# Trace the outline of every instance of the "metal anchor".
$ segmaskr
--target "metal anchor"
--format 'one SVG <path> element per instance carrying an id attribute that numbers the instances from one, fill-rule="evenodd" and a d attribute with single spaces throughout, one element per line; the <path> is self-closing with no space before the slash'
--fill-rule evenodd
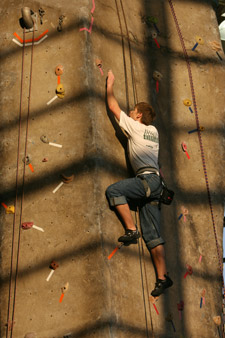
<path id="1" fill-rule="evenodd" d="M 59 24 L 57 28 L 57 29 L 60 33 L 62 31 L 62 27 L 63 19 L 66 17 L 63 15 L 62 14 L 59 18 Z"/>
<path id="2" fill-rule="evenodd" d="M 46 11 L 41 8 L 39 8 L 40 24 L 42 25 L 43 23 L 43 17 L 45 13 L 45 12 Z"/>

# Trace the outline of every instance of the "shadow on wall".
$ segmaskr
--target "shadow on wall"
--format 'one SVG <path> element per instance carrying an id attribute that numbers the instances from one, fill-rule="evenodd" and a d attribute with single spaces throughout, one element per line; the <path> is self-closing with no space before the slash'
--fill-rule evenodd
<path id="1" fill-rule="evenodd" d="M 96 335 L 97 338 L 99 333 L 102 338 L 102 332 L 100 331 L 103 331 L 108 328 L 108 332 L 109 330 L 114 332 L 114 334 L 121 332 L 126 333 L 128 338 L 130 333 L 131 334 L 133 338 L 134 334 L 138 335 L 138 337 L 146 337 L 146 330 L 132 325 L 120 322 L 115 318 L 108 318 L 110 319 L 100 320 L 88 326 L 86 324 L 85 328 L 76 329 L 65 336 L 65 337 L 72 338 L 83 338 L 92 336 Z M 157 338 L 165 338 L 165 336 L 161 336 L 157 335 Z M 62 336 L 63 335 L 58 335 L 60 336 L 54 338 L 61 338 Z"/>
<path id="2" fill-rule="evenodd" d="M 50 112 L 54 113 L 54 110 L 74 102 L 81 102 L 85 100 L 90 96 L 100 100 L 105 100 L 104 96 L 98 93 L 92 88 L 88 91 L 81 91 L 78 93 L 74 94 L 66 99 L 55 106 L 49 107 L 45 105 L 38 107 L 35 111 L 33 108 L 30 114 L 30 119 L 41 117 L 41 116 Z M 221 65 L 220 59 L 218 59 L 197 55 L 193 55 L 189 57 L 191 63 L 207 64 L 211 62 L 214 66 Z M 165 45 L 161 45 L 160 55 L 165 57 L 168 53 L 172 61 L 178 60 L 176 61 L 183 60 L 183 54 L 175 52 L 167 47 L 170 44 L 166 43 Z M 150 53 L 148 58 L 149 66 L 149 74 L 152 74 L 154 69 L 156 69 L 157 63 L 156 49 L 149 45 L 149 44 L 146 40 L 146 44 Z M 2 51 L 0 57 L 0 61 L 3 62 L 11 55 L 22 53 L 20 48 L 15 49 L 13 45 L 12 48 L 8 48 Z M 6 130 L 17 128 L 18 120 L 17 118 L 9 121 L 5 121 L 1 124 L 0 128 L 0 132 Z M 134 41 L 132 44 L 132 53 L 137 57 L 145 59 L 146 55 L 138 46 Z M 64 29 L 63 34 L 73 33 L 76 28 L 78 30 L 81 25 L 81 22 L 75 22 Z M 104 30 L 104 34 L 108 39 L 117 43 L 120 45 L 121 41 L 120 42 L 121 37 L 113 34 L 109 31 Z M 102 28 L 95 24 L 92 31 L 96 34 L 102 34 Z M 48 33 L 48 39 L 57 39 L 59 34 L 56 30 L 56 32 Z M 151 97 L 151 93 L 153 89 L 151 81 L 149 83 L 149 97 Z M 22 125 L 26 123 L 26 117 L 22 117 Z M 152 12 L 150 9 L 147 13 L 151 14 Z M 166 27 L 162 30 L 167 32 Z M 162 5 L 159 3 L 160 7 Z M 168 75 L 170 74 L 168 70 Z M 151 76 L 148 77 L 151 79 Z M 18 108 L 19 111 L 19 105 Z"/>
<path id="3" fill-rule="evenodd" d="M 95 336 L 98 337 L 98 333 L 103 338 L 101 330 L 102 331 L 106 330 L 107 328 L 113 333 L 112 337 L 115 337 L 121 333 L 127 334 L 126 335 L 126 337 L 138 335 L 138 337 L 144 337 L 142 338 L 150 337 L 148 334 L 146 337 L 146 331 L 142 328 L 125 323 L 120 322 L 114 318 L 104 320 L 98 321 L 94 324 L 87 326 L 86 324 L 85 328 L 82 328 L 66 334 L 64 337 L 67 338 L 87 338 Z M 167 334 L 166 338 L 170 338 L 174 337 L 174 333 L 167 333 Z M 165 338 L 165 334 L 157 334 L 157 338 Z M 53 337 L 56 338 L 62 338 L 62 334 L 57 337 Z"/>
<path id="4" fill-rule="evenodd" d="M 76 244 L 71 248 L 65 251 L 63 255 L 62 254 L 58 255 L 54 254 L 54 259 L 55 261 L 62 263 L 69 260 L 73 259 L 81 259 L 88 254 L 95 254 L 103 247 L 100 240 L 93 241 L 93 240 L 88 243 L 80 246 Z M 36 263 L 35 265 L 20 269 L 20 277 L 23 278 L 26 276 L 30 276 L 34 275 L 39 271 L 46 268 L 46 266 L 49 266 L 49 262 L 52 258 L 47 256 L 46 259 Z M 198 268 L 195 268 L 195 278 L 202 280 L 207 280 L 211 282 L 214 282 L 218 280 L 218 276 L 213 273 L 209 272 L 207 268 L 207 262 L 202 262 L 202 266 Z M 115 241 L 104 241 L 105 256 L 105 260 L 108 261 L 107 255 L 112 252 L 115 247 Z M 0 279 L 0 283 L 1 287 L 6 283 L 8 283 L 10 278 L 7 272 L 1 274 Z M 139 255 L 132 248 L 126 247 L 123 249 L 129 251 L 129 255 L 137 258 L 138 261 Z M 177 278 L 183 278 L 183 273 L 185 273 L 185 269 L 177 275 Z M 204 272 L 201 271 L 202 267 L 204 268 Z M 146 256 L 146 261 L 149 258 Z"/>

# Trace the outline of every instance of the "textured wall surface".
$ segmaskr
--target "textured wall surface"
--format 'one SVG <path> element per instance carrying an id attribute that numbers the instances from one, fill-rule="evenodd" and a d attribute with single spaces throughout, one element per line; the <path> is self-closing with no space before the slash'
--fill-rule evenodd
<path id="1" fill-rule="evenodd" d="M 12 41 L 15 31 L 22 39 L 23 31 L 19 23 L 22 7 L 27 6 L 37 13 L 40 6 L 45 10 L 42 26 L 39 20 L 36 38 L 48 28 L 47 39 L 34 46 L 27 150 L 34 172 L 27 165 L 23 185 L 23 162 L 26 132 L 32 47 L 25 47 L 20 147 L 19 151 L 18 192 L 15 225 L 12 283 L 9 322 L 14 308 L 13 338 L 21 338 L 30 333 L 39 338 L 82 337 L 106 338 L 159 337 L 211 338 L 219 335 L 212 317 L 221 315 L 222 306 L 220 270 L 211 212 L 212 208 L 220 255 L 222 252 L 224 167 L 224 97 L 225 57 L 220 50 L 221 60 L 208 42 L 215 41 L 220 42 L 217 20 L 210 1 L 174 1 L 174 7 L 190 60 L 200 125 L 206 129 L 201 133 L 209 190 L 208 195 L 198 134 L 187 132 L 196 128 L 196 112 L 192 113 L 183 103 L 184 98 L 193 100 L 186 62 L 168 1 L 71 0 L 60 1 L 1 1 L 1 115 L 0 119 L 1 185 L 1 203 L 15 206 L 22 57 L 22 47 Z M 157 113 L 156 123 L 160 134 L 160 161 L 163 173 L 170 188 L 175 191 L 175 199 L 171 206 L 162 206 L 162 234 L 166 241 L 167 268 L 175 284 L 155 304 L 158 314 L 148 297 L 155 284 L 155 274 L 149 254 L 145 248 L 143 256 L 141 244 L 121 248 L 109 261 L 108 256 L 118 244 L 117 239 L 123 232 L 123 228 L 114 211 L 109 209 L 105 194 L 107 186 L 130 175 L 125 155 L 125 139 L 107 108 L 104 100 L 107 69 L 112 69 L 116 77 L 115 94 L 122 109 L 126 111 L 135 104 L 133 85 L 136 84 L 137 100 L 151 102 Z M 14 215 L 5 213 L 5 208 L 1 205 L 0 217 L 1 221 L 1 337 L 6 337 Z M 60 81 L 65 87 L 65 97 L 46 105 L 55 95 L 57 80 L 55 69 L 59 63 L 65 68 Z M 161 33 L 157 37 L 160 49 L 152 37 L 153 26 L 146 23 L 148 15 L 158 18 L 157 27 Z M 52 193 L 61 181 L 61 173 L 69 176 L 74 174 L 74 180 L 69 184 L 64 184 L 56 193 Z M 19 223 L 29 221 L 43 228 L 44 233 L 34 229 L 22 230 Z M 13 302 L 18 244 L 19 240 L 19 260 L 15 304 Z M 156 69 L 163 75 L 157 94 L 155 80 L 151 77 Z M 53 259 L 59 264 L 48 283 L 49 266 Z M 50 141 L 63 145 L 59 148 L 41 142 L 40 136 L 45 134 Z M 197 36 L 201 36 L 205 43 L 192 51 Z M 69 288 L 60 304 L 61 289 L 68 281 Z M 187 263 L 193 267 L 193 274 L 184 278 Z M 187 143 L 190 160 L 181 149 L 181 142 Z M 64 15 L 61 33 L 57 29 L 60 15 Z M 180 317 L 176 306 L 184 301 L 184 309 Z M 200 308 L 202 289 L 206 289 L 204 305 Z M 125 14 L 131 49 L 129 47 L 122 8 Z M 96 65 L 96 59 L 101 59 L 103 75 Z M 188 216 L 178 219 L 184 208 L 188 209 Z M 21 196 L 24 184 L 24 193 L 21 221 Z M 26 39 L 32 39 L 32 33 L 26 33 Z M 81 27 L 92 28 L 88 31 L 80 31 Z M 134 70 L 132 79 L 130 55 Z M 173 322 L 166 320 L 170 314 Z M 208 199 L 210 193 L 211 207 Z"/>

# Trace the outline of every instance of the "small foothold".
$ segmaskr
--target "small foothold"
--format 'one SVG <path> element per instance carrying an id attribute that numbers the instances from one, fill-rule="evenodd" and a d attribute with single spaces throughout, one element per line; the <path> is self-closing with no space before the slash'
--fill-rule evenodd
<path id="1" fill-rule="evenodd" d="M 203 289 L 201 296 L 202 294 L 202 297 L 205 297 L 206 289 Z"/>
<path id="2" fill-rule="evenodd" d="M 31 162 L 31 157 L 28 155 L 21 160 L 27 165 L 29 165 Z"/>
<path id="3" fill-rule="evenodd" d="M 187 209 L 183 206 L 181 207 L 183 215 L 186 215 L 184 216 L 188 215 L 188 209 Z"/>
<path id="4" fill-rule="evenodd" d="M 53 261 L 51 262 L 49 267 L 54 270 L 56 270 L 59 266 L 57 262 Z"/>
<path id="5" fill-rule="evenodd" d="M 219 316 L 214 316 L 213 319 L 214 323 L 218 326 L 222 325 L 221 324 L 221 317 Z"/>
<path id="6" fill-rule="evenodd" d="M 177 304 L 177 307 L 178 311 L 183 311 L 184 307 L 184 302 L 183 301 L 179 301 L 181 302 Z"/>
<path id="7" fill-rule="evenodd" d="M 222 50 L 221 45 L 219 42 L 215 41 L 213 41 L 209 42 L 209 43 L 211 47 L 214 51 L 218 51 Z"/>
<path id="8" fill-rule="evenodd" d="M 64 294 L 68 291 L 69 285 L 68 281 L 61 289 L 62 293 Z"/>
<path id="9" fill-rule="evenodd" d="M 47 162 L 48 160 L 49 159 L 45 158 L 41 161 L 43 162 Z"/>
<path id="10" fill-rule="evenodd" d="M 160 72 L 156 71 L 154 71 L 153 74 L 153 79 L 157 81 L 160 81 L 163 77 L 163 76 Z"/>
<path id="11" fill-rule="evenodd" d="M 57 28 L 57 29 L 60 33 L 62 30 L 62 24 L 65 17 L 66 16 L 62 15 L 59 17 L 59 24 Z"/>
<path id="12" fill-rule="evenodd" d="M 193 271 L 192 267 L 188 264 L 186 264 L 187 271 L 189 275 L 192 275 Z"/>
<path id="13" fill-rule="evenodd" d="M 64 175 L 65 174 L 61 174 L 62 180 L 64 183 L 68 184 L 74 180 L 74 174 L 70 176 L 69 177 Z"/>
<path id="14" fill-rule="evenodd" d="M 45 13 L 45 12 L 46 11 L 41 8 L 39 8 L 39 13 L 41 26 L 43 23 L 43 17 Z"/>
<path id="15" fill-rule="evenodd" d="M 102 60 L 98 59 L 96 59 L 96 64 L 100 69 L 102 66 Z"/>
<path id="16" fill-rule="evenodd" d="M 56 92 L 61 94 L 65 93 L 65 90 L 63 84 L 62 85 L 61 83 L 57 85 Z"/>
<path id="17" fill-rule="evenodd" d="M 15 212 L 15 207 L 13 206 L 8 206 L 6 209 L 6 214 L 14 214 Z"/>
<path id="18" fill-rule="evenodd" d="M 172 321 L 173 319 L 172 314 L 168 314 L 165 319 L 167 320 L 165 321 Z"/>
<path id="19" fill-rule="evenodd" d="M 147 18 L 146 16 L 146 23 L 152 23 L 157 24 L 158 23 L 158 19 L 152 16 L 148 16 Z"/>
<path id="20" fill-rule="evenodd" d="M 46 135 L 42 135 L 40 138 L 41 141 L 45 143 L 49 143 L 49 141 Z"/>
<path id="21" fill-rule="evenodd" d="M 58 65 L 55 70 L 55 74 L 58 76 L 62 75 L 63 73 L 63 66 L 62 65 Z"/>
<path id="22" fill-rule="evenodd" d="M 24 224 L 23 222 L 21 226 L 23 230 L 27 230 L 31 228 L 32 228 L 32 227 L 34 223 L 32 222 L 24 222 Z"/>
<path id="23" fill-rule="evenodd" d="M 159 297 L 153 297 L 151 294 L 149 297 L 150 302 L 153 304 L 157 301 Z"/>
<path id="24" fill-rule="evenodd" d="M 186 99 L 182 101 L 184 102 L 183 103 L 184 105 L 189 107 L 190 105 L 191 107 L 192 101 L 190 99 Z"/>
<path id="25" fill-rule="evenodd" d="M 204 41 L 202 37 L 198 36 L 196 36 L 196 42 L 199 44 L 203 45 L 204 43 Z"/>
<path id="26" fill-rule="evenodd" d="M 181 146 L 183 151 L 186 152 L 187 150 L 187 146 L 185 142 L 182 142 Z"/>
<path id="27" fill-rule="evenodd" d="M 65 95 L 65 93 L 59 94 L 61 93 L 56 93 L 58 98 L 63 99 Z"/>
<path id="28" fill-rule="evenodd" d="M 154 40 L 155 39 L 157 38 L 157 33 L 155 31 L 151 31 L 151 36 Z"/>
<path id="29" fill-rule="evenodd" d="M 183 142 L 181 145 L 182 149 L 185 153 L 188 159 L 190 159 L 190 157 L 187 151 L 187 147 L 185 143 Z"/>
<path id="30" fill-rule="evenodd" d="M 191 266 L 187 264 L 186 263 L 186 267 L 187 269 L 185 274 L 184 277 L 185 279 L 188 275 L 192 275 L 193 271 Z"/>
<path id="31" fill-rule="evenodd" d="M 57 96 L 61 99 L 64 98 L 65 94 L 65 90 L 63 84 L 62 85 L 61 83 L 57 85 L 56 92 Z"/>

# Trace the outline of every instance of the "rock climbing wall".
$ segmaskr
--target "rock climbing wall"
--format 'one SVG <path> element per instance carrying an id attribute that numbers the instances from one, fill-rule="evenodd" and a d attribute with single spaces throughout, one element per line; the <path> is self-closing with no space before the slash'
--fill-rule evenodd
<path id="1" fill-rule="evenodd" d="M 82 0 L 58 2 L 50 0 L 42 1 L 3 1 L 1 5 L 1 125 L 1 214 L 1 337 L 30 338 L 99 337 L 186 337 L 220 337 L 222 325 L 215 325 L 215 317 L 222 315 L 221 275 L 218 256 L 222 255 L 224 156 L 224 60 L 215 12 L 210 1 L 158 1 Z M 112 69 L 116 77 L 115 94 L 122 109 L 126 111 L 137 101 L 150 101 L 157 113 L 156 124 L 160 133 L 160 157 L 161 169 L 169 187 L 175 191 L 175 199 L 171 206 L 162 206 L 162 234 L 166 241 L 165 247 L 168 271 L 175 285 L 156 301 L 148 299 L 155 282 L 155 274 L 149 254 L 142 243 L 118 249 L 117 239 L 124 231 L 114 211 L 109 209 L 104 193 L 107 186 L 132 174 L 125 156 L 126 140 L 106 106 L 105 88 L 107 69 Z M 25 34 L 25 40 L 35 39 L 35 44 L 26 40 L 23 63 L 23 30 L 20 25 L 21 8 L 26 6 L 37 14 L 37 30 Z M 185 58 L 172 11 L 172 3 L 189 59 Z M 19 225 L 29 221 L 32 228 L 24 229 Z M 57 65 L 63 71 L 57 77 L 55 73 Z M 7 213 L 11 206 L 15 206 L 15 214 Z M 160 72 L 159 77 L 154 77 L 155 71 Z M 22 91 L 21 97 L 21 76 L 23 72 Z"/>

